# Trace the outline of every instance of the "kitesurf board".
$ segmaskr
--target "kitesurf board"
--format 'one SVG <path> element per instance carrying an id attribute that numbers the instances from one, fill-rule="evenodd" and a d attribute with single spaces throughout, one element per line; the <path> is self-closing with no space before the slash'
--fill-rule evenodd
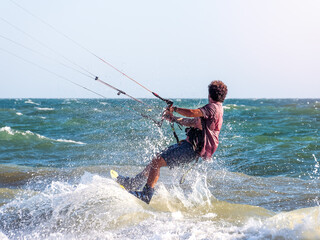
<path id="1" fill-rule="evenodd" d="M 114 170 L 110 170 L 110 175 L 113 180 L 117 182 L 117 177 L 120 175 Z M 127 191 L 124 186 L 118 183 L 120 186 L 122 188 Z M 145 202 L 145 201 L 141 199 L 134 194 L 133 195 L 144 202 Z M 132 193 L 132 192 L 129 191 L 129 193 L 133 194 Z M 148 202 L 147 204 L 149 204 Z"/>
<path id="2" fill-rule="evenodd" d="M 120 175 L 114 170 L 110 170 L 110 175 L 113 180 L 116 181 L 118 176 Z M 119 184 L 121 188 L 125 189 L 125 187 L 120 184 Z"/>

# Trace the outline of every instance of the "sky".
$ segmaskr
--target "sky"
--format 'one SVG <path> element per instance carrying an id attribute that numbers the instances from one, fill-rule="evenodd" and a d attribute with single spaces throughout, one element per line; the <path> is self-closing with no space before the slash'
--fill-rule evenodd
<path id="1" fill-rule="evenodd" d="M 221 80 L 227 84 L 229 90 L 227 98 L 320 98 L 320 1 L 316 0 L 226 0 L 222 1 L 214 0 L 164 0 L 160 1 L 148 0 L 54 0 L 1 0 L 0 17 L 0 98 L 95 98 L 99 96 L 79 86 L 83 86 L 108 98 L 118 98 L 115 91 L 87 76 L 83 69 L 98 77 L 102 80 L 138 98 L 153 98 L 150 93 L 95 57 L 92 53 L 107 61 L 149 89 L 166 98 L 207 98 L 207 85 L 214 80 Z M 68 37 L 63 36 L 44 23 L 43 21 Z"/>

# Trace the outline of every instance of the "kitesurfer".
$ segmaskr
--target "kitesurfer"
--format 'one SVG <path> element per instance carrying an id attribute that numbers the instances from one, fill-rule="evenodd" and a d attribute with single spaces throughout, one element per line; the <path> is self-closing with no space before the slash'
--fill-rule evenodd
<path id="1" fill-rule="evenodd" d="M 122 185 L 132 194 L 143 201 L 149 204 L 153 195 L 155 186 L 160 175 L 160 168 L 167 166 L 171 169 L 182 164 L 186 164 L 198 159 L 200 157 L 205 160 L 209 160 L 218 147 L 219 141 L 219 135 L 223 121 L 223 109 L 222 104 L 224 101 L 228 91 L 227 86 L 221 81 L 212 81 L 208 87 L 208 104 L 198 109 L 188 109 L 172 106 L 165 111 L 164 118 L 170 122 L 174 122 L 182 125 L 188 127 L 186 130 L 186 139 L 176 144 L 170 146 L 155 156 L 142 172 L 132 178 L 126 177 L 119 175 L 117 178 L 117 182 Z M 179 114 L 187 118 L 173 116 L 173 112 L 174 112 Z M 142 191 L 138 190 L 145 184 Z"/>

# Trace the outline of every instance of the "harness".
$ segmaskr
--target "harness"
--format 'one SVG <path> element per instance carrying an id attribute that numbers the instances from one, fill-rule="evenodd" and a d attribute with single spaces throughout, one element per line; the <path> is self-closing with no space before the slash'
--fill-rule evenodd
<path id="1" fill-rule="evenodd" d="M 187 135 L 189 139 L 189 141 L 192 145 L 193 148 L 195 152 L 199 154 L 201 151 L 204 145 L 204 131 L 206 123 L 205 122 L 203 117 L 201 117 L 200 120 L 201 120 L 202 130 L 198 129 L 199 128 L 190 127 L 185 129 Z"/>

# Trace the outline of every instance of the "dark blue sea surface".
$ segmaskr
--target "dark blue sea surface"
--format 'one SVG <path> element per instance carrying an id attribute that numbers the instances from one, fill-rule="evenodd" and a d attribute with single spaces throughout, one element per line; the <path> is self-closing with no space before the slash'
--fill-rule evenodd
<path id="1" fill-rule="evenodd" d="M 320 99 L 227 99 L 224 104 L 224 120 L 218 149 L 210 162 L 200 161 L 189 173 L 183 186 L 179 185 L 179 179 L 189 166 L 172 170 L 162 169 L 155 197 L 150 206 L 145 206 L 117 186 L 110 178 L 108 173 L 110 169 L 115 169 L 125 175 L 132 176 L 142 170 L 155 154 L 175 142 L 171 129 L 165 121 L 160 129 L 150 120 L 140 116 L 139 112 L 160 121 L 164 103 L 154 99 L 142 99 L 148 106 L 124 99 L 0 99 L 0 238 L 17 239 L 85 239 L 90 235 L 94 239 L 140 239 L 144 236 L 148 239 L 197 239 L 200 235 L 205 239 L 250 239 L 254 237 L 273 239 L 320 239 L 319 207 L 320 187 L 319 141 L 320 117 Z M 186 108 L 197 108 L 206 104 L 208 99 L 173 99 L 176 106 Z M 176 230 L 163 228 L 158 225 L 171 221 Z M 175 128 L 181 140 L 185 137 L 184 129 Z M 183 233 L 183 226 L 189 227 L 190 234 Z M 129 200 L 129 207 L 118 209 Z M 102 207 L 105 213 L 98 213 Z M 212 226 L 209 231 L 206 224 Z M 43 203 L 40 208 L 37 202 Z M 153 234 L 156 230 L 158 238 Z"/>

